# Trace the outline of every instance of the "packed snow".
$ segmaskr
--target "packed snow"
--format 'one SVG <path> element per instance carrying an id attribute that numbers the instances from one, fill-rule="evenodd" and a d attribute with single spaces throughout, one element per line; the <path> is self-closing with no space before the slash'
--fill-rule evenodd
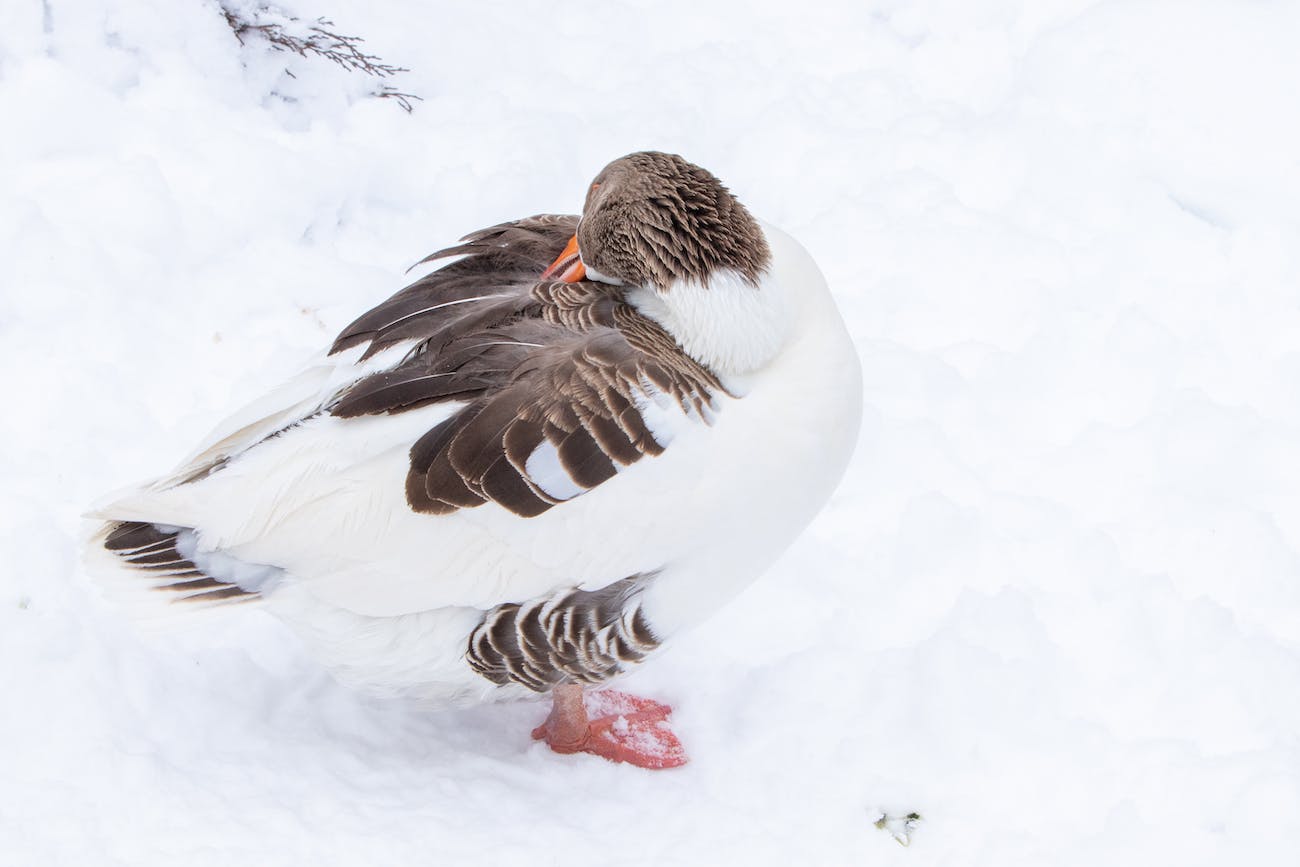
<path id="1" fill-rule="evenodd" d="M 361 75 L 234 37 L 216 0 L 28 0 L 0 5 L 0 335 L 5 381 L 0 427 L 0 864 L 954 865 L 1295 864 L 1300 847 L 1300 356 L 1300 6 L 1268 2 L 1037 0 L 872 0 L 838 3 L 284 1 L 304 21 L 323 15 L 401 72 L 392 84 L 424 98 L 409 115 Z M 294 375 L 349 319 L 405 284 L 405 267 L 470 230 L 541 211 L 576 212 L 592 175 L 614 156 L 649 148 L 678 152 L 718 173 L 754 212 L 802 239 L 836 290 L 864 362 L 866 415 L 857 454 L 832 504 L 782 560 L 731 606 L 618 685 L 667 702 L 692 763 L 659 773 L 551 752 L 528 736 L 548 711 L 543 701 L 438 712 L 364 697 L 331 681 L 281 625 L 256 611 L 194 618 L 177 636 L 149 637 L 103 599 L 80 563 L 81 513 L 105 493 L 168 470 L 232 409 Z"/>

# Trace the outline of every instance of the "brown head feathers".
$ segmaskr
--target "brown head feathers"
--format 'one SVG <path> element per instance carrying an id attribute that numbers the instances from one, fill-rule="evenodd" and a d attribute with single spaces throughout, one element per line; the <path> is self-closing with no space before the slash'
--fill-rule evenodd
<path id="1" fill-rule="evenodd" d="M 712 173 L 674 154 L 641 151 L 613 161 L 595 178 L 589 190 L 577 234 L 583 260 L 590 269 L 630 284 L 666 289 L 678 280 L 705 284 L 712 271 L 731 268 L 755 286 L 770 260 L 770 251 L 757 221 Z"/>

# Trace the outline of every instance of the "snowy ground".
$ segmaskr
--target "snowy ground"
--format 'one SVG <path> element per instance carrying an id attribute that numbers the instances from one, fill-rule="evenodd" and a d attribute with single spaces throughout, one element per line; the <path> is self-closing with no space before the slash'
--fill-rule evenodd
<path id="1" fill-rule="evenodd" d="M 1300 838 L 1300 70 L 1296 4 L 1256 2 L 754 2 L 448 3 L 291 0 L 302 16 L 327 15 L 390 62 L 412 67 L 397 83 L 425 97 L 411 116 L 330 67 L 238 46 L 212 0 L 16 0 L 0 10 L 0 353 L 4 366 L 0 443 L 0 864 L 904 864 L 909 865 L 1296 864 Z M 831 507 L 782 562 L 723 614 L 632 677 L 628 687 L 671 701 L 694 763 L 666 774 L 553 755 L 526 739 L 544 709 L 529 703 L 438 714 L 364 699 L 330 682 L 277 624 L 254 612 L 196 626 L 182 642 L 149 644 L 94 594 L 78 562 L 79 513 L 101 494 L 167 468 L 234 405 L 288 376 L 353 315 L 402 285 L 405 266 L 467 230 L 538 211 L 576 211 L 590 176 L 612 157 L 647 147 L 676 151 L 716 171 L 757 213 L 802 237 L 838 291 L 865 363 L 867 411 L 858 456 Z M 906 849 L 873 823 L 881 812 L 922 815 Z"/>

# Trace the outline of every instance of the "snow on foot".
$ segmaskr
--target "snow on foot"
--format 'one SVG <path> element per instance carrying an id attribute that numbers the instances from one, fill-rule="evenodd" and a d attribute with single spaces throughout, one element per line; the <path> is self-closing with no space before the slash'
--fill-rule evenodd
<path id="1" fill-rule="evenodd" d="M 573 733 L 564 731 L 565 725 L 554 713 L 531 733 L 534 739 L 545 740 L 554 751 L 564 753 L 587 752 L 615 762 L 624 762 L 648 769 L 663 769 L 683 766 L 688 760 L 682 744 L 669 727 L 667 718 L 671 713 L 671 707 L 651 700 L 612 690 L 584 693 L 583 702 L 589 719 L 586 731 L 574 737 Z"/>

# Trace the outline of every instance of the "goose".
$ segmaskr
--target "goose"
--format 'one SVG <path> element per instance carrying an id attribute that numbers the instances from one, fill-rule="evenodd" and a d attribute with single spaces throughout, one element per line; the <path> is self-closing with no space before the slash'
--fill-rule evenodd
<path id="1" fill-rule="evenodd" d="M 603 687 L 709 616 L 757 578 L 810 522 L 838 484 L 854 448 L 861 414 L 861 372 L 856 352 L 822 274 L 799 242 L 753 216 L 713 174 L 677 155 L 646 151 L 615 159 L 594 178 L 581 215 L 536 215 L 480 230 L 421 261 L 441 265 L 355 320 L 303 374 L 235 415 L 175 471 L 113 497 L 91 514 L 97 523 L 86 553 L 116 598 L 167 616 L 216 607 L 257 604 L 285 622 L 338 680 L 376 694 L 451 705 L 550 694 L 550 713 L 532 735 L 560 753 L 583 752 L 656 770 L 686 763 L 686 752 L 668 723 L 670 706 Z"/>

